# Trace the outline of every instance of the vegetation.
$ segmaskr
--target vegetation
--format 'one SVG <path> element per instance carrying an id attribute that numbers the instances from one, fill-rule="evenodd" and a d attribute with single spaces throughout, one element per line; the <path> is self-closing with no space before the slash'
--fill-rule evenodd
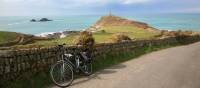
<path id="1" fill-rule="evenodd" d="M 90 43 L 93 43 L 93 45 L 95 41 L 93 37 L 91 32 L 86 31 L 82 31 L 79 36 L 75 41 L 75 44 L 87 45 L 86 46 Z"/>
<path id="2" fill-rule="evenodd" d="M 113 35 L 116 34 L 122 33 L 123 34 L 127 36 L 131 39 L 139 40 L 144 39 L 151 39 L 156 37 L 154 36 L 158 36 L 160 33 L 156 31 L 154 32 L 149 32 L 146 30 L 141 29 L 136 27 L 128 26 L 121 26 L 117 27 L 106 27 L 102 28 L 102 30 L 97 31 L 93 33 L 93 38 L 95 39 L 95 43 L 103 43 L 112 42 L 113 40 Z M 64 43 L 70 45 L 76 44 L 78 37 L 79 39 L 79 35 L 77 32 L 76 34 L 72 34 L 64 38 L 58 39 L 49 40 L 37 41 L 35 43 L 24 45 L 18 45 L 11 47 L 16 49 L 19 48 L 30 48 L 45 47 L 49 47 Z M 101 31 L 104 30 L 103 32 Z"/>
<path id="3" fill-rule="evenodd" d="M 160 34 L 160 37 L 178 37 L 176 36 L 182 37 L 180 36 L 184 37 L 182 36 L 188 36 L 199 35 L 199 33 L 198 32 L 186 31 L 180 31 L 182 30 L 176 31 L 170 31 L 162 30 Z"/>
<path id="4" fill-rule="evenodd" d="M 17 47 L 13 45 L 17 45 L 22 46 L 22 45 L 34 43 L 35 41 L 39 41 L 50 40 L 49 38 L 39 37 L 37 37 L 33 35 L 18 33 L 14 32 L 10 32 L 0 31 L 0 44 L 2 44 L 2 46 L 12 46 Z M 33 45 L 27 45 L 30 46 L 37 46 L 35 45 L 31 44 Z M 27 47 L 26 45 L 25 47 Z"/>
<path id="5" fill-rule="evenodd" d="M 0 31 L 0 44 L 3 43 L 16 40 L 16 39 L 18 36 L 18 34 L 14 32 L 10 32 Z"/>
<path id="6" fill-rule="evenodd" d="M 49 40 L 45 41 L 38 41 L 30 45 L 34 45 L 47 46 L 52 46 L 65 43 L 68 44 L 74 44 L 74 39 L 76 39 L 77 38 L 79 34 L 72 34 L 64 38 L 58 39 Z"/>
<path id="7" fill-rule="evenodd" d="M 93 27 L 98 29 L 103 27 L 112 26 L 130 26 L 137 27 L 145 29 L 148 28 L 152 28 L 152 30 L 157 30 L 153 28 L 148 25 L 148 24 L 136 21 L 130 20 L 120 17 L 112 15 L 109 15 L 107 16 L 100 17 L 102 18 L 98 21 L 97 22 L 97 23 L 93 25 Z"/>
<path id="8" fill-rule="evenodd" d="M 127 35 L 132 39 L 138 39 L 136 40 L 144 39 L 148 39 L 153 38 L 161 32 L 158 31 L 150 32 L 147 30 L 145 30 L 142 28 L 131 26 L 109 26 L 101 28 L 104 30 L 108 33 L 123 33 Z"/>
<path id="9" fill-rule="evenodd" d="M 100 43 L 109 42 L 112 40 L 112 35 L 118 33 L 122 33 L 130 37 L 130 39 L 134 39 L 138 40 L 143 39 L 148 39 L 155 38 L 156 35 L 159 35 L 159 32 L 158 31 L 152 32 L 150 32 L 146 30 L 140 28 L 129 26 L 119 26 L 115 27 L 105 27 L 101 29 L 100 30 L 93 33 L 93 37 L 94 37 L 96 43 Z M 45 41 L 39 41 L 35 43 L 33 43 L 33 45 L 44 46 L 52 46 L 54 45 L 66 43 L 67 44 L 75 44 L 74 42 L 79 36 L 79 34 L 72 34 L 64 38 L 51 40 Z"/>
<path id="10" fill-rule="evenodd" d="M 111 42 L 116 43 L 118 42 L 129 41 L 132 39 L 130 38 L 126 35 L 122 33 L 116 33 L 118 34 L 113 34 L 111 38 Z"/>

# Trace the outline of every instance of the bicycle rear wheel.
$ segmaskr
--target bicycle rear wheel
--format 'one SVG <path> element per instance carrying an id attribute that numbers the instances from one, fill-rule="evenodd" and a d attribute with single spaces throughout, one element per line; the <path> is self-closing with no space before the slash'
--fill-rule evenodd
<path id="1" fill-rule="evenodd" d="M 62 61 L 63 62 L 59 62 L 52 66 L 51 70 L 50 71 L 50 75 L 52 80 L 57 86 L 62 87 L 66 87 L 70 85 L 72 83 L 73 79 L 73 70 L 71 66 L 69 64 L 65 63 Z"/>

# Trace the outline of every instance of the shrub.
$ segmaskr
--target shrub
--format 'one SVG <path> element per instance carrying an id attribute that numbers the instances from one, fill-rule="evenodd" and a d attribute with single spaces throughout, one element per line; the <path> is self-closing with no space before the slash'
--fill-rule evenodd
<path id="1" fill-rule="evenodd" d="M 194 33 L 191 31 L 185 31 L 184 34 L 186 36 L 190 36 Z"/>
<path id="2" fill-rule="evenodd" d="M 104 30 L 100 30 L 101 33 L 106 33 L 106 31 Z"/>
<path id="3" fill-rule="evenodd" d="M 182 30 L 174 31 L 168 31 L 162 30 L 161 32 L 161 36 L 175 37 L 180 37 L 180 36 L 184 37 L 193 35 L 195 33 L 191 31 L 180 31 Z"/>
<path id="4" fill-rule="evenodd" d="M 82 45 L 87 48 L 88 47 L 90 47 L 94 45 L 95 41 L 95 39 L 93 37 L 91 32 L 86 31 L 82 31 L 81 33 L 80 31 L 80 34 L 78 38 L 76 39 L 75 40 L 75 44 L 78 45 Z"/>
<path id="5" fill-rule="evenodd" d="M 111 41 L 115 43 L 120 42 L 126 41 L 130 41 L 132 39 L 130 38 L 126 35 L 122 33 L 116 33 L 118 34 L 113 34 L 111 38 Z"/>

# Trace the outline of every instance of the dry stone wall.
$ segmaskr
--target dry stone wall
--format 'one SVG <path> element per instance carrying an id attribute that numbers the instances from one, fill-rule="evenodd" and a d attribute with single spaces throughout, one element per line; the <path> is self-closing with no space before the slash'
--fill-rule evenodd
<path id="1" fill-rule="evenodd" d="M 48 70 L 50 66 L 58 61 L 60 56 L 60 50 L 56 47 L 51 47 L 49 48 L 30 49 L 24 50 L 16 50 L 4 51 L 0 51 L 0 77 L 1 79 L 0 80 L 12 80 L 17 78 L 28 72 L 34 74 L 34 73 L 46 70 Z M 96 57 L 108 54 L 109 53 L 114 53 L 132 51 L 136 48 L 142 47 L 145 46 L 153 46 L 165 44 L 174 44 L 179 43 L 183 41 L 190 43 L 196 42 L 200 40 L 200 36 L 192 36 L 192 37 L 176 38 L 177 37 L 163 39 L 147 40 L 132 41 L 119 43 L 107 43 L 97 44 L 95 50 L 93 54 L 94 57 Z M 69 46 L 65 47 L 68 52 L 74 52 L 72 51 L 78 48 L 74 46 L 73 46 Z"/>

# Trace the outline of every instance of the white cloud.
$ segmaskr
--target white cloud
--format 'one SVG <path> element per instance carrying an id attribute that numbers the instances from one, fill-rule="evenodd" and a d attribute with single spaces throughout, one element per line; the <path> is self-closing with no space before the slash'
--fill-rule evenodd
<path id="1" fill-rule="evenodd" d="M 102 6 L 112 4 L 130 4 L 145 3 L 153 0 L 0 0 L 0 15 L 5 14 L 10 14 L 14 13 L 15 14 L 19 14 L 20 12 L 27 13 L 33 11 L 39 12 L 43 12 L 49 10 L 49 11 L 54 9 L 55 10 L 59 8 L 62 9 L 75 9 L 86 8 L 90 8 Z"/>
<path id="2" fill-rule="evenodd" d="M 123 4 L 131 4 L 144 3 L 152 1 L 153 0 L 121 0 L 119 1 Z"/>
<path id="3" fill-rule="evenodd" d="M 0 15 L 11 15 L 34 14 L 48 14 L 53 13 L 51 14 L 64 13 L 71 13 L 85 12 L 89 11 L 88 12 L 94 8 L 100 8 L 104 9 L 108 8 L 113 5 L 118 6 L 118 5 L 121 6 L 122 4 L 122 7 L 128 5 L 133 6 L 137 4 L 145 4 L 145 5 L 143 5 L 146 8 L 141 8 L 143 9 L 148 8 L 149 5 L 153 6 L 156 6 L 152 8 L 158 9 L 162 4 L 159 3 L 162 2 L 166 2 L 163 5 L 167 6 L 173 3 L 175 3 L 173 8 L 178 8 L 179 6 L 181 10 L 182 8 L 181 6 L 185 7 L 186 6 L 191 7 L 191 9 L 186 10 L 192 12 L 199 11 L 199 6 L 195 5 L 193 5 L 199 1 L 197 0 L 174 0 L 174 2 L 171 2 L 171 0 L 0 0 Z M 197 8 L 192 8 L 195 7 Z M 119 8 L 121 8 L 120 6 Z M 160 9 L 162 9 L 161 7 Z M 141 6 L 142 7 L 142 5 Z"/>
<path id="4" fill-rule="evenodd" d="M 132 4 L 141 3 L 145 3 L 153 0 L 0 0 L 1 3 L 0 2 L 0 6 L 2 4 L 9 3 L 25 3 L 36 4 L 45 3 L 49 4 L 47 3 L 51 3 L 54 2 L 52 3 L 62 2 L 69 5 L 73 5 L 73 4 L 75 5 L 80 4 L 78 5 L 91 4 L 97 4 L 95 5 L 104 4 L 114 3 L 123 4 Z"/>
<path id="5" fill-rule="evenodd" d="M 71 0 L 73 1 L 70 0 L 69 2 L 72 2 L 84 4 L 97 4 L 95 5 L 104 4 L 114 3 L 123 4 L 131 4 L 144 3 L 151 1 L 153 0 Z M 69 0 L 64 0 L 67 1 Z"/>

